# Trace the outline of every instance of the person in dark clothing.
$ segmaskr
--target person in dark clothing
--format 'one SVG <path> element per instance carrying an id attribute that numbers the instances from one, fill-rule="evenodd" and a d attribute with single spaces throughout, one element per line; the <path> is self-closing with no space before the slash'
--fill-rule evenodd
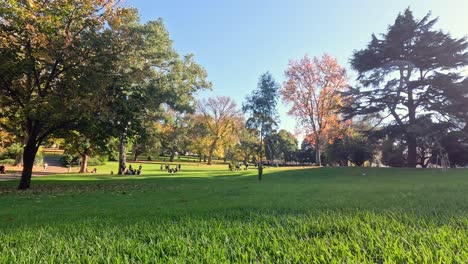
<path id="1" fill-rule="evenodd" d="M 4 165 L 0 165 L 0 174 L 6 174 L 6 169 Z"/>

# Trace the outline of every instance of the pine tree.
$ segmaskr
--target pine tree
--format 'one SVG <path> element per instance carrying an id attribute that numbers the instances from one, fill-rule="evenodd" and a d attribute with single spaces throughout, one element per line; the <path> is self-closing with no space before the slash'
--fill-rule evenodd
<path id="1" fill-rule="evenodd" d="M 371 41 L 365 49 L 354 52 L 351 62 L 352 68 L 359 72 L 358 79 L 363 86 L 351 90 L 350 95 L 354 98 L 354 102 L 351 106 L 344 109 L 348 118 L 358 115 L 364 115 L 377 117 L 380 123 L 388 127 L 397 127 L 404 139 L 407 149 L 407 167 L 415 167 L 417 163 L 417 144 L 418 118 L 429 115 L 433 122 L 450 120 L 454 126 L 460 127 L 464 126 L 463 119 L 467 112 L 468 100 L 465 96 L 468 88 L 468 78 L 463 76 L 463 69 L 468 63 L 467 41 L 466 37 L 458 39 L 440 30 L 433 29 L 438 19 L 432 19 L 430 13 L 420 20 L 415 19 L 410 9 L 406 9 L 404 13 L 398 15 L 393 25 L 390 25 L 387 32 L 379 36 L 373 35 Z"/>

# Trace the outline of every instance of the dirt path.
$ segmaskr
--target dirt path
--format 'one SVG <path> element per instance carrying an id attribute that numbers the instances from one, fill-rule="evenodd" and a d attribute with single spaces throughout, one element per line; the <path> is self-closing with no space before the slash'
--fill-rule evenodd
<path id="1" fill-rule="evenodd" d="M 79 167 L 73 167 L 69 173 L 68 168 L 61 166 L 55 165 L 51 165 L 48 163 L 49 164 L 45 172 L 43 166 L 34 166 L 33 171 L 33 177 L 48 176 L 46 175 L 58 174 L 71 173 L 75 172 L 75 173 L 79 171 Z M 6 174 L 0 174 L 0 181 L 19 179 L 21 175 L 22 170 L 22 166 L 16 166 L 6 165 Z"/>
<path id="2" fill-rule="evenodd" d="M 44 149 L 48 154 L 43 156 L 44 162 L 48 164 L 46 171 L 43 166 L 33 166 L 33 177 L 37 177 L 50 175 L 54 174 L 75 173 L 79 172 L 79 167 L 72 167 L 70 172 L 67 167 L 62 166 L 60 159 L 61 155 L 63 151 L 59 150 L 51 149 Z M 7 174 L 0 174 L 0 181 L 19 179 L 23 168 L 20 166 L 5 165 Z"/>

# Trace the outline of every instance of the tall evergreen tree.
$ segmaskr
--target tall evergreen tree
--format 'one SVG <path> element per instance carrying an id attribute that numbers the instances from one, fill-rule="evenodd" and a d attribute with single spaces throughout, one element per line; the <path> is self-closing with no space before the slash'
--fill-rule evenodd
<path id="1" fill-rule="evenodd" d="M 278 114 L 276 109 L 279 93 L 278 94 L 279 86 L 275 81 L 272 75 L 268 72 L 261 75 L 256 90 L 253 91 L 251 95 L 246 98 L 246 102 L 244 103 L 242 108 L 243 112 L 248 114 L 249 117 L 246 123 L 247 128 L 255 129 L 259 132 L 260 142 L 258 173 L 258 179 L 261 180 L 263 173 L 263 167 L 262 162 L 264 151 L 264 141 L 265 137 L 273 132 L 277 125 Z"/>
<path id="2" fill-rule="evenodd" d="M 466 37 L 457 39 L 442 31 L 433 29 L 438 19 L 432 19 L 430 13 L 421 19 L 415 19 L 410 9 L 406 9 L 403 13 L 398 15 L 393 25 L 390 25 L 386 33 L 379 36 L 373 35 L 371 40 L 365 49 L 354 52 L 351 62 L 352 68 L 359 73 L 358 79 L 363 87 L 351 89 L 350 94 L 354 100 L 353 104 L 344 110 L 348 117 L 359 115 L 373 116 L 379 119 L 379 123 L 392 128 L 397 127 L 399 132 L 404 139 L 407 150 L 407 167 L 415 167 L 417 163 L 417 135 L 416 131 L 420 130 L 418 120 L 423 116 L 429 115 L 435 123 L 450 120 L 454 126 L 461 127 L 465 125 L 463 119 L 467 112 L 468 100 L 465 95 L 468 87 L 468 80 L 462 70 L 468 63 L 467 41 Z"/>

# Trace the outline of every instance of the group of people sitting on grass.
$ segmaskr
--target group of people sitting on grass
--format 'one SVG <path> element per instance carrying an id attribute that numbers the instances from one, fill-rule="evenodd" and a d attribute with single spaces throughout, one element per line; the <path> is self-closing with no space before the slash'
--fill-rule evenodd
<path id="1" fill-rule="evenodd" d="M 166 165 L 161 164 L 160 168 L 161 172 L 163 169 L 167 171 L 169 173 L 175 173 L 181 170 L 181 164 L 176 165 L 175 168 L 170 168 L 172 167 L 168 164 L 164 164 Z"/>
<path id="2" fill-rule="evenodd" d="M 231 163 L 230 162 L 228 166 L 230 171 L 236 170 L 234 171 L 240 171 L 241 169 L 241 163 L 238 162 L 234 165 Z M 248 162 L 247 164 L 246 162 L 245 165 L 243 166 L 245 166 L 244 170 L 247 170 L 249 166 Z"/>
<path id="3" fill-rule="evenodd" d="M 0 174 L 6 174 L 6 167 L 4 165 L 0 165 Z"/>
<path id="4" fill-rule="evenodd" d="M 129 165 L 129 166 L 128 170 L 127 171 L 126 169 L 124 174 L 129 175 L 140 175 L 142 171 L 142 165 L 140 164 L 138 168 L 139 169 L 135 169 L 131 166 L 133 165 Z"/>

